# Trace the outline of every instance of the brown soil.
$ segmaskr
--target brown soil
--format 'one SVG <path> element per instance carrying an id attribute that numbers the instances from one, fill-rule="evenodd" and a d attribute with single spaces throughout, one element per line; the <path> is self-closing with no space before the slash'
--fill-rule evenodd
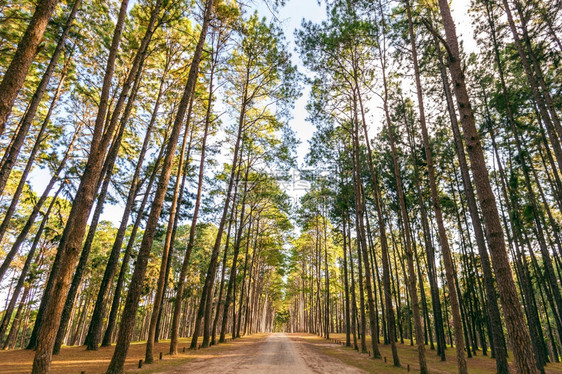
<path id="1" fill-rule="evenodd" d="M 338 374 L 367 373 L 407 373 L 408 364 L 412 372 L 418 372 L 417 355 L 416 349 L 408 344 L 397 344 L 402 368 L 393 368 L 389 346 L 380 345 L 382 356 L 388 358 L 386 363 L 383 358 L 375 360 L 364 354 L 314 335 L 304 334 L 257 334 L 206 349 L 182 352 L 184 347 L 188 347 L 189 341 L 185 339 L 181 340 L 178 357 L 165 354 L 169 348 L 169 340 L 156 344 L 154 348 L 156 363 L 137 369 L 139 360 L 144 358 L 145 343 L 135 343 L 131 345 L 125 367 L 125 371 L 137 374 L 160 373 L 166 374 L 185 373 L 210 374 L 245 373 L 285 374 L 334 373 Z M 63 347 L 60 354 L 54 357 L 51 372 L 55 374 L 105 373 L 115 347 L 105 347 L 95 351 L 86 351 L 84 347 Z M 0 351 L 0 373 L 30 373 L 34 352 L 25 350 Z M 447 361 L 442 363 L 433 351 L 427 349 L 427 357 L 430 371 L 435 374 L 456 373 L 457 369 L 454 355 L 451 349 L 447 349 Z M 470 374 L 495 373 L 495 361 L 488 356 L 484 356 L 480 353 L 467 361 Z M 546 366 L 546 374 L 562 374 L 562 363 L 551 363 Z M 344 334 L 333 334 L 332 337 L 339 341 L 345 340 Z M 160 351 L 164 353 L 162 361 L 158 360 Z"/>
<path id="2" fill-rule="evenodd" d="M 305 338 L 317 347 L 323 353 L 337 358 L 350 365 L 361 368 L 369 373 L 407 373 L 407 367 L 410 366 L 411 372 L 419 372 L 418 355 L 416 347 L 410 345 L 407 339 L 404 344 L 397 344 L 399 358 L 402 368 L 393 367 L 392 354 L 389 345 L 378 344 L 383 359 L 370 359 L 368 355 L 360 353 L 351 348 L 330 342 L 316 336 L 309 335 Z M 426 346 L 426 358 L 430 373 L 435 374 L 456 374 L 458 370 L 454 348 L 448 347 L 446 351 L 446 362 L 441 362 L 435 351 Z M 488 349 L 488 356 L 483 355 L 481 351 L 477 351 L 477 355 L 467 359 L 468 370 L 470 374 L 491 374 L 496 372 L 496 361 L 490 357 L 490 353 Z M 548 363 L 545 368 L 545 374 L 562 374 L 562 363 Z M 345 334 L 331 334 L 332 339 L 340 343 L 345 341 Z M 512 373 L 516 373 L 512 364 L 512 355 L 510 351 L 508 359 Z M 370 349 L 370 337 L 367 337 L 368 349 Z"/>
<path id="3" fill-rule="evenodd" d="M 141 374 L 165 370 L 169 367 L 180 365 L 190 360 L 206 359 L 218 356 L 224 351 L 245 341 L 257 341 L 263 338 L 263 335 L 254 335 L 209 348 L 192 351 L 188 349 L 190 340 L 186 339 L 180 340 L 179 352 L 178 356 L 171 356 L 167 354 L 169 350 L 169 341 L 164 341 L 155 344 L 154 351 L 155 363 L 150 365 L 144 364 L 142 369 L 138 369 L 139 360 L 144 358 L 146 345 L 144 342 L 131 344 L 125 366 L 125 371 Z M 105 373 L 111 359 L 115 346 L 110 347 L 102 347 L 96 351 L 88 351 L 83 347 L 63 347 L 58 355 L 54 356 L 51 368 L 51 374 L 79 374 L 83 372 L 87 374 L 98 374 Z M 30 372 L 35 352 L 26 350 L 11 350 L 9 351 L 0 351 L 0 373 L 21 374 Z M 159 360 L 159 353 L 163 351 L 163 359 Z M 183 347 L 187 348 L 183 354 Z"/>
<path id="4" fill-rule="evenodd" d="M 237 344 L 227 351 L 223 351 L 220 356 L 209 359 L 204 358 L 191 361 L 167 371 L 161 371 L 166 374 L 185 373 L 214 374 L 219 373 L 223 374 L 232 373 L 257 374 L 310 374 L 314 373 L 321 374 L 355 374 L 366 373 L 362 370 L 347 365 L 338 359 L 324 354 L 315 349 L 314 345 L 302 338 L 307 335 L 299 335 L 276 333 L 255 341 L 246 340 Z"/>

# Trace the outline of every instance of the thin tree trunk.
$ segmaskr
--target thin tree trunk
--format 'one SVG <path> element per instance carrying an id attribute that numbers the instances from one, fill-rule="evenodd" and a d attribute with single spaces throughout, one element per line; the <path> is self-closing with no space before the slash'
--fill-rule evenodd
<path id="1" fill-rule="evenodd" d="M 206 312 L 208 300 L 212 297 L 212 285 L 214 280 L 219 252 L 223 233 L 231 197 L 232 190 L 234 182 L 235 165 L 238 163 L 239 151 L 242 140 L 242 136 L 245 119 L 247 102 L 247 82 L 243 94 L 243 99 L 239 115 L 237 136 L 233 156 L 232 169 L 230 175 L 221 219 L 219 225 L 217 235 L 211 256 L 210 262 L 202 292 L 202 295 L 195 323 L 195 327 L 190 347 L 193 349 L 197 348 L 198 337 L 200 330 L 201 321 L 204 317 L 207 319 L 211 317 Z"/>
<path id="2" fill-rule="evenodd" d="M 228 292 L 224 302 L 222 300 L 222 296 L 224 292 L 224 286 L 226 273 L 228 250 L 230 243 L 233 222 L 235 218 L 236 209 L 231 209 L 224 252 L 223 254 L 221 276 L 218 300 L 214 318 L 211 336 L 211 345 L 216 345 L 216 330 L 220 316 L 221 311 L 222 309 L 224 325 L 222 324 L 220 333 L 219 342 L 225 342 L 226 326 L 228 319 L 228 314 L 224 312 L 224 306 L 228 299 Z M 233 207 L 236 206 L 237 185 L 236 183 L 233 202 Z M 229 289 L 232 281 L 232 275 L 229 276 Z"/>
<path id="3" fill-rule="evenodd" d="M 249 162 L 245 171 L 243 198 L 241 204 L 242 207 L 240 215 L 240 225 L 234 245 L 233 252 L 232 265 L 229 277 L 229 281 L 223 311 L 223 317 L 219 342 L 225 342 L 226 326 L 228 319 L 228 312 L 231 301 L 232 302 L 234 295 L 234 290 L 236 286 L 237 268 L 237 264 L 244 226 L 244 219 L 247 191 L 247 186 L 249 170 Z M 250 213 L 248 226 L 247 243 L 247 251 L 251 238 L 250 236 L 251 232 L 251 213 Z M 232 211 L 233 210 L 236 203 L 236 189 L 235 191 Z M 239 174 L 242 166 L 240 162 L 237 173 Z M 225 258 L 226 260 L 227 247 L 225 247 Z"/>
<path id="4" fill-rule="evenodd" d="M 389 335 L 392 337 L 396 336 L 395 326 L 395 317 L 392 302 L 392 296 L 390 278 L 390 265 L 388 247 L 388 241 L 386 231 L 384 218 L 381 205 L 381 194 L 376 171 L 374 166 L 371 148 L 370 144 L 362 99 L 359 90 L 357 90 L 360 107 L 366 146 L 368 157 L 367 155 L 368 162 L 374 194 L 375 206 L 377 213 L 377 217 L 379 221 L 379 231 L 381 246 L 381 253 L 383 265 L 383 284 L 385 296 L 384 300 L 385 304 Z M 391 337 L 390 341 L 393 360 L 393 365 L 397 367 L 401 367 L 395 340 Z"/>
<path id="5" fill-rule="evenodd" d="M 210 117 L 212 105 L 212 92 L 215 64 L 212 64 L 209 87 L 208 105 L 205 120 L 205 126 L 202 140 L 198 181 L 198 187 L 188 242 L 181 269 L 178 281 L 171 327 L 171 331 L 170 354 L 177 355 L 177 347 L 179 339 L 179 325 L 181 314 L 183 292 L 188 269 L 189 261 L 194 244 L 197 221 L 201 202 L 204 174 L 205 159 L 206 149 L 206 145 L 210 123 Z"/>
<path id="6" fill-rule="evenodd" d="M 18 93 L 23 85 L 31 65 L 37 52 L 38 47 L 43 38 L 44 32 L 58 2 L 57 0 L 40 0 L 37 5 L 34 13 L 22 38 L 19 43 L 16 51 L 8 68 L 5 73 L 0 86 L 0 137 L 4 132 L 7 121 Z"/>
<path id="7" fill-rule="evenodd" d="M 349 347 L 351 346 L 351 332 L 350 309 L 350 301 L 348 275 L 348 269 L 347 250 L 346 246 L 347 242 L 346 233 L 346 226 L 345 217 L 342 211 L 342 225 L 343 247 L 343 263 L 344 269 L 343 276 L 344 274 L 345 300 L 345 319 L 346 341 L 346 346 Z"/>
<path id="8" fill-rule="evenodd" d="M 392 125 L 388 107 L 388 92 L 385 68 L 383 66 L 384 102 L 384 108 L 389 136 L 394 169 L 395 178 L 397 187 L 397 192 L 402 221 L 405 230 L 404 235 L 404 248 L 407 260 L 409 288 L 408 288 L 411 301 L 415 328 L 419 363 L 421 372 L 426 373 L 428 372 L 425 354 L 425 347 L 423 343 L 423 330 L 419 308 L 419 301 L 417 293 L 415 268 L 413 262 L 413 257 L 409 220 L 402 185 L 402 180 L 398 162 Z M 463 369 L 463 359 L 459 357 L 459 372 L 466 373 L 466 362 Z"/>
<path id="9" fill-rule="evenodd" d="M 158 320 L 161 309 L 161 304 L 164 294 L 164 289 L 167 278 L 168 257 L 173 245 L 172 241 L 174 237 L 178 204 L 181 204 L 180 196 L 184 195 L 180 191 L 180 186 L 183 187 L 183 182 L 185 177 L 186 169 L 184 165 L 189 160 L 185 160 L 185 157 L 188 135 L 190 131 L 191 120 L 188 115 L 188 119 L 186 122 L 177 170 L 176 178 L 170 211 L 168 221 L 166 233 L 160 266 L 159 276 L 157 281 L 155 297 L 151 314 L 150 323 L 145 353 L 145 363 L 149 364 L 154 362 L 153 351 Z M 193 95 L 188 112 L 192 113 Z"/>
<path id="10" fill-rule="evenodd" d="M 107 148 L 114 132 L 115 126 L 104 129 L 110 87 L 123 27 L 127 12 L 128 0 L 123 0 L 121 6 L 108 59 L 102 92 L 90 147 L 90 154 L 62 236 L 49 279 L 50 287 L 45 290 L 43 312 L 36 322 L 38 327 L 36 344 L 37 350 L 34 359 L 32 373 L 37 374 L 49 371 L 52 357 L 52 350 L 60 322 L 65 296 L 70 285 L 70 280 L 81 246 L 85 231 L 88 218 L 93 202 Z"/>
<path id="11" fill-rule="evenodd" d="M 454 22 L 451 15 L 449 6 L 446 0 L 439 0 L 439 6 L 445 30 L 449 57 L 449 69 L 453 80 L 454 90 L 461 119 L 469 156 L 486 229 L 488 244 L 491 255 L 506 324 L 514 355 L 515 365 L 519 373 L 537 373 L 536 361 L 530 349 L 531 341 L 526 327 L 521 305 L 515 287 L 503 236 L 503 232 L 493 192 L 491 186 L 480 139 L 476 129 L 474 115 L 467 90 L 463 73 Z"/>
<path id="12" fill-rule="evenodd" d="M 157 226 L 171 173 L 171 168 L 175 154 L 176 147 L 187 108 L 190 102 L 197 81 L 200 63 L 207 32 L 214 6 L 214 0 L 208 0 L 205 7 L 202 27 L 189 72 L 188 79 L 176 116 L 166 151 L 162 171 L 145 230 L 131 282 L 124 310 L 116 347 L 107 372 L 109 374 L 120 374 L 123 370 L 124 363 L 132 337 L 137 309 L 147 265 Z"/>
<path id="13" fill-rule="evenodd" d="M 0 225 L 0 242 L 1 242 L 9 226 L 12 217 L 15 211 L 21 195 L 26 184 L 28 176 L 31 171 L 38 153 L 45 140 L 45 134 L 51 116 L 60 96 L 61 91 L 70 63 L 71 59 L 69 55 L 61 72 L 61 77 L 58 85 L 51 102 L 47 113 L 38 132 L 34 145 L 29 156 L 15 192 L 13 193 L 11 202 Z M 2 279 L 5 271 L 4 267 L 10 264 L 14 256 L 10 253 L 6 258 L 0 269 L 0 282 Z"/>
<path id="14" fill-rule="evenodd" d="M 151 174 L 141 203 L 137 211 L 137 216 L 129 237 L 129 240 L 123 256 L 122 262 L 115 289 L 107 326 L 101 346 L 110 346 L 113 338 L 113 333 L 117 319 L 117 315 L 119 310 L 122 289 L 124 285 L 125 279 L 128 269 L 128 265 L 131 255 L 140 223 L 141 223 L 144 210 L 149 198 L 151 190 L 157 175 L 165 147 L 167 136 L 165 136 L 163 144 L 154 163 L 154 169 Z M 100 294 L 102 291 L 106 294 L 100 300 L 104 300 L 103 305 L 105 307 L 105 299 L 111 285 L 118 263 L 118 255 L 110 267 L 109 260 L 104 275 L 105 282 L 102 280 L 103 287 L 100 287 Z M 102 321 L 105 314 L 105 309 L 100 309 L 99 314 L 93 314 L 92 319 L 96 316 Z M 141 185 L 139 184 L 137 189 L 140 190 Z"/>
<path id="15" fill-rule="evenodd" d="M 4 310 L 4 316 L 0 325 L 0 342 L 4 341 L 4 335 L 7 329 L 14 309 L 20 292 L 23 286 L 32 263 L 34 255 L 47 222 L 55 202 L 64 185 L 62 182 L 59 188 L 53 197 L 52 200 L 44 214 L 44 216 L 38 229 L 30 249 L 27 255 L 26 261 L 22 269 L 17 283 L 12 294 L 8 307 Z M 11 338 L 8 336 L 4 344 L 4 348 Z M 25 292 L 22 298 L 22 302 L 26 299 L 27 295 Z M 15 324 L 18 318 L 17 314 L 13 322 Z M 17 313 L 20 314 L 19 308 Z M 25 289 L 28 291 L 29 287 Z"/>
<path id="16" fill-rule="evenodd" d="M 1 280 L 9 268 L 12 261 L 31 229 L 40 210 L 47 199 L 52 188 L 56 182 L 60 179 L 60 175 L 64 168 L 73 148 L 76 139 L 80 132 L 80 127 L 75 132 L 63 157 L 57 168 L 54 172 L 37 203 L 35 204 L 31 213 L 30 214 L 26 223 L 18 235 L 10 250 L 7 254 L 0 268 L 0 280 Z"/>
<path id="17" fill-rule="evenodd" d="M 67 18 L 67 21 L 59 38 L 54 52 L 38 86 L 37 87 L 21 123 L 14 136 L 10 145 L 2 159 L 0 171 L 0 193 L 3 192 L 11 171 L 15 163 L 26 136 L 32 124 L 47 87 L 60 58 L 65 46 L 65 42 L 72 26 L 77 12 L 81 5 L 82 0 L 75 0 L 72 8 Z M 70 57 L 66 61 L 65 66 L 69 65 Z M 65 74 L 61 72 L 61 81 L 62 81 Z M 69 68 L 65 67 L 63 71 Z M 58 87 L 57 91 L 61 90 Z"/>
<path id="18" fill-rule="evenodd" d="M 329 284 L 330 286 L 329 277 L 328 259 L 327 238 L 327 227 L 326 208 L 324 203 L 323 221 L 324 237 L 324 253 L 325 275 L 325 322 L 325 335 L 326 339 L 330 339 L 330 324 L 329 322 L 331 318 L 329 305 L 330 295 Z M 378 341 L 378 334 L 374 334 L 371 338 Z M 373 315 L 375 315 L 375 310 L 373 310 Z M 376 327 L 374 331 L 377 331 Z M 367 250 L 367 248 L 364 249 Z M 375 322 L 376 321 L 370 321 Z"/>

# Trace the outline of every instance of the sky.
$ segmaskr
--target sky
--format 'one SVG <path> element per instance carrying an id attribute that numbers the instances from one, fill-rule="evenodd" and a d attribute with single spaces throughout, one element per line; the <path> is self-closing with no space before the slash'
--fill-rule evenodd
<path id="1" fill-rule="evenodd" d="M 279 21 L 282 28 L 289 43 L 289 50 L 292 51 L 293 63 L 298 67 L 300 72 L 308 75 L 310 72 L 305 68 L 300 59 L 297 52 L 294 35 L 295 30 L 299 29 L 303 20 L 309 20 L 315 23 L 319 23 L 325 19 L 325 6 L 318 4 L 318 0 L 288 0 L 286 5 L 282 8 L 274 15 L 270 9 L 260 0 L 256 8 L 261 15 L 271 20 L 275 17 Z M 315 130 L 313 125 L 306 120 L 307 116 L 306 105 L 310 92 L 308 87 L 304 87 L 301 97 L 296 101 L 293 113 L 293 118 L 290 125 L 301 142 L 298 147 L 297 154 L 299 165 L 302 165 L 305 157 L 308 152 L 308 140 L 310 140 Z M 465 49 L 469 52 L 475 51 L 476 44 L 473 38 L 473 30 L 468 12 L 470 4 L 470 0 L 452 0 L 451 7 L 454 19 L 456 23 L 459 39 L 463 41 Z"/>

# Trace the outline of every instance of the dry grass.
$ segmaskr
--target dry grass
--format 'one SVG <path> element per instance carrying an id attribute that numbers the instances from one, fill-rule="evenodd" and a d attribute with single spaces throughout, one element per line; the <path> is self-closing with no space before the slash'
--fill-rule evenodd
<path id="1" fill-rule="evenodd" d="M 389 346 L 379 345 L 383 359 L 372 359 L 366 354 L 362 354 L 351 348 L 333 343 L 315 335 L 302 336 L 302 338 L 311 343 L 321 352 L 337 358 L 348 364 L 362 369 L 371 373 L 406 373 L 408 363 L 412 372 L 418 372 L 419 369 L 417 348 L 409 345 L 409 340 L 404 345 L 397 344 L 399 356 L 402 367 L 398 369 L 392 365 L 392 354 Z M 427 345 L 426 355 L 429 369 L 431 373 L 439 374 L 448 373 L 457 373 L 457 368 L 455 351 L 449 347 L 446 352 L 447 361 L 441 362 L 435 351 L 431 351 Z M 495 361 L 488 356 L 484 356 L 480 350 L 477 355 L 467 360 L 469 371 L 472 374 L 495 373 Z M 562 373 L 562 363 L 553 363 L 546 366 L 545 371 L 548 374 Z M 331 338 L 345 342 L 345 334 L 331 334 Z M 370 338 L 367 336 L 367 344 L 369 350 L 370 348 Z M 385 356 L 387 360 L 386 364 L 384 361 Z"/>
<path id="2" fill-rule="evenodd" d="M 176 366 L 191 360 L 210 358 L 218 356 L 225 351 L 231 348 L 236 348 L 237 342 L 262 339 L 263 335 L 258 334 L 247 336 L 237 340 L 214 346 L 208 349 L 202 349 L 194 351 L 188 349 L 190 340 L 181 338 L 177 356 L 168 355 L 169 347 L 169 340 L 165 340 L 155 344 L 154 351 L 155 362 L 149 365 L 144 364 L 142 369 L 138 369 L 138 361 L 144 358 L 146 343 L 140 342 L 131 344 L 125 366 L 125 371 L 140 374 L 145 374 L 164 371 L 168 368 Z M 51 374 L 69 374 L 85 372 L 87 374 L 96 374 L 105 373 L 111 359 L 115 346 L 110 347 L 102 347 L 96 351 L 86 351 L 84 347 L 63 347 L 58 355 L 54 356 L 51 368 Z M 10 350 L 8 351 L 0 351 L 0 373 L 18 374 L 30 372 L 35 351 L 21 350 Z M 163 352 L 163 360 L 159 360 L 159 352 Z M 183 354 L 183 347 L 187 348 Z"/>

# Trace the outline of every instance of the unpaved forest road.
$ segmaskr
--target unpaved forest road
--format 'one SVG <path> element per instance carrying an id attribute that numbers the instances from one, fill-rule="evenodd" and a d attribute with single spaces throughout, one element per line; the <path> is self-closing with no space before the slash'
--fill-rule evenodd
<path id="1" fill-rule="evenodd" d="M 268 336 L 264 339 L 256 342 L 247 343 L 239 342 L 230 350 L 225 352 L 221 356 L 209 359 L 194 360 L 176 367 L 164 373 L 184 373 L 213 374 L 239 373 L 250 374 L 307 374 L 311 373 L 324 374 L 332 373 L 337 374 L 351 374 L 366 373 L 361 370 L 347 365 L 337 359 L 318 352 L 311 344 L 298 337 L 294 338 L 281 333 L 277 333 Z"/>

